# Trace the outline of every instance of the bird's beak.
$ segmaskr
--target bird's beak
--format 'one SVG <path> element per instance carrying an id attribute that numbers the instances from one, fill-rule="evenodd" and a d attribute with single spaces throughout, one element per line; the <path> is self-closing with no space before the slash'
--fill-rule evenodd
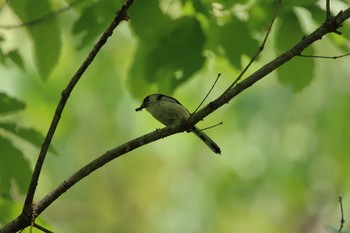
<path id="1" fill-rule="evenodd" d="M 143 102 L 140 107 L 136 108 L 135 111 L 141 111 L 144 107 L 145 109 L 145 106 Z"/>

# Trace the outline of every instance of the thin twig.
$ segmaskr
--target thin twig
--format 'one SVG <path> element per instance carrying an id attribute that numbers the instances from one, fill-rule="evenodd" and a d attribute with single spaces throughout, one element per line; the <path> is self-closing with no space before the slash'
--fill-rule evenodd
<path id="1" fill-rule="evenodd" d="M 237 83 L 242 77 L 250 67 L 260 54 L 263 50 L 267 40 L 269 36 L 278 13 L 282 0 L 277 0 L 277 4 L 270 23 L 264 38 L 262 43 L 259 48 L 257 52 L 251 59 L 247 65 L 234 81 L 229 87 L 226 91 L 228 91 L 237 84 Z"/>
<path id="2" fill-rule="evenodd" d="M 47 229 L 35 223 L 34 222 L 34 227 L 37 229 L 41 230 L 42 232 L 49 233 L 54 233 L 54 232 Z"/>
<path id="3" fill-rule="evenodd" d="M 76 1 L 71 3 L 65 7 L 62 8 L 56 11 L 51 12 L 44 15 L 36 19 L 35 19 L 18 24 L 14 25 L 0 25 L 0 29 L 7 29 L 7 30 L 11 29 L 15 29 L 23 27 L 30 27 L 40 23 L 45 22 L 56 17 L 60 14 L 70 9 L 74 6 L 86 0 L 76 0 Z"/>
<path id="4" fill-rule="evenodd" d="M 223 124 L 223 122 L 220 122 L 211 126 L 199 129 L 197 130 L 201 131 L 204 131 L 218 126 Z"/>
<path id="5" fill-rule="evenodd" d="M 332 56 L 316 55 L 305 55 L 301 54 L 297 56 L 308 58 L 313 58 L 328 59 L 335 59 L 344 58 L 342 57 L 350 56 L 350 52 L 348 53 L 336 56 Z"/>
<path id="6" fill-rule="evenodd" d="M 221 75 L 221 74 L 220 72 L 217 76 L 217 77 L 214 82 L 212 86 L 204 98 L 198 106 L 193 112 L 192 114 L 193 114 L 198 111 L 198 110 L 202 105 L 205 101 L 213 89 Z"/>
<path id="7" fill-rule="evenodd" d="M 330 18 L 331 16 L 331 11 L 330 8 L 331 10 L 330 4 L 330 0 L 326 0 L 326 19 Z"/>
<path id="8" fill-rule="evenodd" d="M 113 31 L 121 21 L 127 19 L 127 11 L 133 2 L 133 0 L 126 0 L 120 9 L 115 16 L 113 20 L 109 26 L 105 31 L 91 51 L 88 56 L 69 82 L 66 88 L 62 91 L 61 98 L 58 104 L 49 129 L 42 145 L 33 173 L 26 197 L 22 213 L 23 216 L 27 217 L 27 218 L 31 216 L 32 205 L 34 196 L 43 164 L 50 144 L 62 114 L 63 110 L 68 99 L 73 89 L 80 79 L 86 70 L 92 62 L 109 37 L 112 35 Z"/>
<path id="9" fill-rule="evenodd" d="M 338 233 L 341 233 L 342 230 L 345 222 L 343 208 L 342 197 L 343 196 L 339 195 L 339 201 L 341 214 L 340 227 L 338 231 Z"/>

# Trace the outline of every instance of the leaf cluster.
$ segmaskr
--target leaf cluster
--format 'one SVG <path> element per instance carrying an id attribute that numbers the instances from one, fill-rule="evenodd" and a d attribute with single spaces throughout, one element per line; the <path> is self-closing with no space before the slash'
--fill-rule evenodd
<path id="1" fill-rule="evenodd" d="M 249 1 L 245 0 L 235 1 L 152 1 L 140 1 L 130 10 L 130 21 L 131 29 L 138 42 L 136 50 L 127 75 L 128 79 L 128 86 L 133 95 L 142 98 L 151 91 L 171 94 L 180 86 L 188 81 L 199 71 L 204 69 L 211 54 L 227 59 L 232 66 L 239 70 L 244 66 L 243 58 L 246 56 L 251 58 L 258 47 L 272 14 L 276 1 Z M 33 59 L 35 63 L 35 67 L 43 80 L 47 80 L 58 62 L 64 47 L 63 34 L 68 33 L 79 39 L 75 48 L 80 49 L 85 48 L 98 37 L 122 1 L 105 1 L 77 0 L 59 4 L 53 1 L 27 0 L 14 0 L 1 7 L 9 7 L 18 18 L 20 22 L 0 24 L 0 30 L 16 30 L 24 27 L 27 33 L 24 40 L 31 43 L 33 50 Z M 280 54 L 310 31 L 308 25 L 315 23 L 316 25 L 323 24 L 325 17 L 325 7 L 314 0 L 303 1 L 297 0 L 282 1 L 281 11 L 278 16 L 279 25 L 274 32 L 274 49 L 276 54 Z M 294 61 L 277 71 L 280 82 L 299 92 L 310 83 L 314 75 L 315 63 L 313 59 L 301 59 Z M 26 65 L 25 58 L 20 48 L 14 48 L 8 52 L 0 48 L 0 53 L 3 64 L 13 63 L 22 68 Z M 344 37 L 333 36 L 329 37 L 338 47 L 342 51 L 348 51 L 350 34 L 349 26 L 347 22 L 343 27 Z M 315 50 L 311 47 L 305 52 L 309 55 L 315 55 Z M 10 38 L 0 35 L 4 42 Z M 71 17 L 71 13 L 76 13 L 78 17 Z M 66 18 L 72 19 L 67 26 Z M 288 79 L 291 75 L 295 79 Z"/>

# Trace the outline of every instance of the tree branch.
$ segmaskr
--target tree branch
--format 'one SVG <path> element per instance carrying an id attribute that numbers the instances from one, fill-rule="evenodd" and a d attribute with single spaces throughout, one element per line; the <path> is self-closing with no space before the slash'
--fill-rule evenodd
<path id="1" fill-rule="evenodd" d="M 74 75 L 71 80 L 61 94 L 61 98 L 58 104 L 50 126 L 41 148 L 33 173 L 26 197 L 22 212 L 20 216 L 15 220 L 6 225 L 2 230 L 1 228 L 1 233 L 10 232 L 15 232 L 29 225 L 32 221 L 32 216 L 34 220 L 37 214 L 35 212 L 33 217 L 33 202 L 34 196 L 43 164 L 50 144 L 62 114 L 64 108 L 71 93 L 73 89 L 96 56 L 109 37 L 113 34 L 113 30 L 118 26 L 121 21 L 128 20 L 127 11 L 133 2 L 133 0 L 125 0 L 124 4 L 122 5 L 120 9 L 116 14 L 113 20 L 93 48 L 83 63 Z M 35 209 L 37 212 L 37 207 Z"/>
<path id="2" fill-rule="evenodd" d="M 36 214 L 38 215 L 44 211 L 49 205 L 57 199 L 72 186 L 96 170 L 112 160 L 120 156 L 146 144 L 171 135 L 177 133 L 186 131 L 198 122 L 231 100 L 240 93 L 245 90 L 264 77 L 302 52 L 307 47 L 327 34 L 333 32 L 338 33 L 337 29 L 341 27 L 341 23 L 350 18 L 350 7 L 344 11 L 340 12 L 337 16 L 328 18 L 325 23 L 309 35 L 304 38 L 292 48 L 265 65 L 244 80 L 227 89 L 221 96 L 197 112 L 187 121 L 181 122 L 176 125 L 163 128 L 134 139 L 107 152 L 80 169 L 39 201 L 36 206 Z M 12 226 L 21 221 L 21 216 L 20 216 L 4 227 Z M 62 98 L 66 96 L 68 99 L 69 93 L 62 92 Z M 12 232 L 14 231 L 1 231 L 1 233 Z M 57 114 L 57 123 L 59 118 L 60 114 Z M 76 83 L 74 83 L 72 87 L 73 88 Z M 12 228 L 15 229 L 22 229 L 20 228 Z"/>
<path id="3" fill-rule="evenodd" d="M 338 34 L 337 29 L 341 27 L 342 23 L 350 17 L 350 7 L 344 11 L 339 12 L 338 16 L 328 18 L 323 25 L 318 28 L 309 35 L 302 38 L 302 40 L 289 50 L 279 56 L 252 74 L 244 80 L 237 84 L 233 87 L 227 89 L 225 93 L 192 116 L 188 124 L 194 124 L 196 123 L 223 105 L 227 103 L 240 93 L 251 86 L 258 81 L 287 62 L 291 59 L 300 54 L 306 48 L 316 41 L 321 39 L 325 35 L 333 32 Z"/>

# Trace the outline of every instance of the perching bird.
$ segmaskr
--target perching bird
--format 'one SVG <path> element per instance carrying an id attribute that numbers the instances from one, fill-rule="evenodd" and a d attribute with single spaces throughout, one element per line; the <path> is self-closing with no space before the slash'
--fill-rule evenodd
<path id="1" fill-rule="evenodd" d="M 145 97 L 140 107 L 135 109 L 136 111 L 140 111 L 145 108 L 151 115 L 159 121 L 166 126 L 173 125 L 184 119 L 188 119 L 192 114 L 178 101 L 174 98 L 166 95 L 160 94 L 152 94 L 146 97 Z M 218 145 L 209 137 L 203 132 L 194 126 L 191 130 L 194 134 L 200 138 L 213 152 L 220 154 L 221 151 Z"/>

